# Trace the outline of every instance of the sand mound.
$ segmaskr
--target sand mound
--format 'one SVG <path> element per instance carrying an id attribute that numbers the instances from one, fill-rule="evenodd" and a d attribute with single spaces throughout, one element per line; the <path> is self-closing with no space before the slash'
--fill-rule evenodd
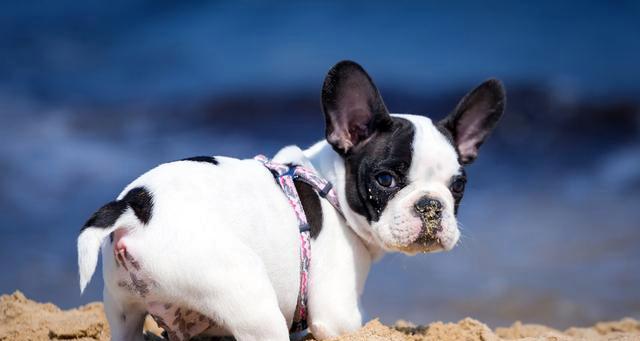
<path id="1" fill-rule="evenodd" d="M 527 341 L 543 340 L 547 341 L 582 340 L 588 341 L 595 340 L 640 340 L 640 322 L 632 319 L 625 319 L 614 322 L 601 322 L 590 328 L 571 328 L 563 332 L 541 325 L 515 323 L 509 328 L 497 328 L 494 332 L 486 325 L 476 320 L 470 318 L 466 318 L 456 323 L 449 323 L 435 322 L 425 326 L 415 326 L 409 323 L 400 321 L 391 327 L 383 325 L 377 320 L 371 321 L 356 333 L 334 339 L 343 341 L 372 340 L 410 340 L 414 341 L 439 340 L 446 341 L 450 340 L 479 341 L 518 340 Z"/>
<path id="2" fill-rule="evenodd" d="M 632 319 L 625 319 L 613 322 L 602 322 L 588 328 L 570 328 L 565 331 L 561 331 L 541 325 L 515 323 L 509 327 L 492 330 L 486 325 L 469 317 L 456 323 L 435 322 L 424 326 L 417 326 L 407 322 L 399 321 L 393 326 L 385 326 L 377 320 L 372 320 L 357 332 L 333 340 L 339 341 L 378 340 L 405 341 L 436 340 L 492 341 L 497 340 L 520 340 L 524 341 L 545 340 L 551 341 L 578 340 L 640 340 L 640 322 Z M 101 303 L 92 303 L 76 309 L 63 311 L 51 303 L 42 304 L 29 300 L 20 291 L 13 294 L 0 296 L 0 341 L 25 340 L 110 340 L 110 334 Z M 159 328 L 148 322 L 148 329 L 159 335 Z M 160 340 L 153 335 L 149 334 L 147 340 Z M 310 336 L 306 340 L 314 340 Z"/>
<path id="3" fill-rule="evenodd" d="M 29 300 L 20 291 L 10 295 L 4 295 L 0 297 L 0 340 L 57 340 L 61 339 L 72 340 L 110 340 L 110 334 L 101 303 L 92 303 L 76 309 L 63 311 L 51 303 L 42 304 Z"/>

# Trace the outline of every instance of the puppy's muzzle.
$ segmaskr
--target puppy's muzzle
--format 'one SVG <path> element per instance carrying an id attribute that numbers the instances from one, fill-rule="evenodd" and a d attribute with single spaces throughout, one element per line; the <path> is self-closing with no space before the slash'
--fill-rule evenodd
<path id="1" fill-rule="evenodd" d="M 430 240 L 436 240 L 437 238 L 436 234 L 442 230 L 441 223 L 444 207 L 442 203 L 439 200 L 425 196 L 421 198 L 415 203 L 414 207 L 423 222 L 423 230 L 419 239 Z"/>

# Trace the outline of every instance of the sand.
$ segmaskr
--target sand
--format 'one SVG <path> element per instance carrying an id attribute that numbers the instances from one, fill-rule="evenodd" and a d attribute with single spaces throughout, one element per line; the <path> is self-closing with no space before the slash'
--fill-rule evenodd
<path id="1" fill-rule="evenodd" d="M 383 340 L 399 341 L 440 340 L 445 341 L 454 340 L 475 341 L 514 340 L 532 341 L 539 340 L 557 341 L 572 340 L 617 340 L 640 340 L 640 322 L 629 318 L 618 321 L 598 323 L 588 328 L 573 327 L 563 331 L 540 325 L 515 323 L 509 327 L 493 330 L 483 323 L 471 318 L 466 318 L 456 323 L 435 322 L 421 327 L 400 320 L 393 326 L 385 326 L 377 320 L 372 320 L 357 332 L 334 339 L 338 341 Z M 11 295 L 0 296 L 0 341 L 19 340 L 110 340 L 109 330 L 101 303 L 92 303 L 72 310 L 62 310 L 50 303 L 39 303 L 28 299 L 21 292 L 16 292 Z M 147 331 L 147 340 L 163 340 L 156 336 L 162 331 L 149 319 L 145 325 Z M 305 340 L 314 340 L 310 336 Z"/>

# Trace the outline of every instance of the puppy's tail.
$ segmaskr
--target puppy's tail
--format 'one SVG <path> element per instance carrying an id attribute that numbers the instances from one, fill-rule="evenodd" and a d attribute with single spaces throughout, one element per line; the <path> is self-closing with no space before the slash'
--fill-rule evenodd
<path id="1" fill-rule="evenodd" d="M 105 238 L 115 231 L 122 228 L 132 229 L 148 222 L 151 216 L 152 203 L 151 196 L 144 188 L 138 187 L 129 191 L 122 199 L 110 202 L 102 207 L 92 215 L 81 230 L 77 240 L 78 260 L 80 283 L 80 289 L 82 293 L 93 276 L 98 260 L 100 248 Z"/>
<path id="2" fill-rule="evenodd" d="M 99 252 L 102 242 L 106 236 L 117 229 L 115 225 L 108 228 L 90 226 L 83 228 L 78 238 L 77 244 L 78 252 L 78 261 L 80 281 L 80 289 L 82 294 L 93 275 L 98 261 Z"/>

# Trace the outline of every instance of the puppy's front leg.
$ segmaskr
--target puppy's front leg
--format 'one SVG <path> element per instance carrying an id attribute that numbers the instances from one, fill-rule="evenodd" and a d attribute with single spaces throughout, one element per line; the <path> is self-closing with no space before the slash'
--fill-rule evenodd
<path id="1" fill-rule="evenodd" d="M 312 259 L 309 298 L 310 330 L 316 339 L 321 340 L 334 337 L 357 330 L 362 324 L 362 315 L 359 309 L 359 297 L 364 285 L 371 262 L 371 256 L 363 245 L 352 232 L 346 231 L 325 226 L 316 241 L 314 246 L 315 255 Z M 326 217 L 327 222 L 331 222 L 330 218 Z M 334 226 L 338 226 L 336 221 Z"/>
<path id="2" fill-rule="evenodd" d="M 336 286 L 335 283 L 330 283 L 324 282 L 310 298 L 310 330 L 316 340 L 322 340 L 335 337 L 352 332 L 361 327 L 362 323 L 362 316 L 358 306 L 358 294 L 354 287 Z M 314 299 L 318 293 L 322 298 Z"/>

